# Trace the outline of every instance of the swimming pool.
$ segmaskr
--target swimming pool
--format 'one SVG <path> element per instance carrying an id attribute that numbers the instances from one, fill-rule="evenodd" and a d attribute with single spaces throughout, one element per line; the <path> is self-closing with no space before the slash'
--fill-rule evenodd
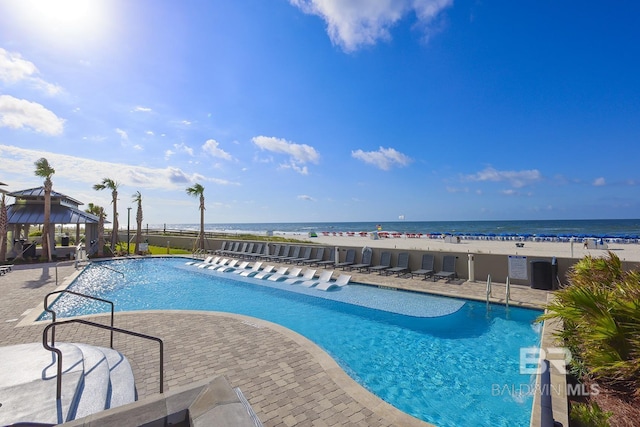
<path id="1" fill-rule="evenodd" d="M 126 277 L 95 265 L 90 266 L 71 284 L 70 289 L 114 301 L 117 311 L 164 309 L 181 309 L 231 312 L 255 317 L 278 323 L 307 337 L 328 352 L 353 379 L 378 396 L 406 413 L 439 426 L 501 426 L 528 425 L 531 412 L 532 396 L 527 394 L 494 393 L 496 386 L 531 385 L 534 378 L 519 373 L 520 347 L 538 346 L 540 338 L 539 328 L 532 324 L 540 311 L 494 306 L 488 314 L 484 303 L 387 290 L 356 284 L 328 293 L 311 289 L 304 293 L 291 292 L 296 286 L 254 279 L 237 280 L 236 274 L 213 272 L 185 266 L 185 258 L 149 258 L 145 259 L 111 261 L 107 265 L 124 273 Z M 392 300 L 397 297 L 408 298 L 436 308 L 436 317 L 408 316 L 338 301 L 340 294 L 349 295 L 348 289 L 358 289 L 373 295 L 374 300 Z M 60 317 L 104 312 L 104 306 L 83 301 L 71 295 L 63 295 L 54 304 Z"/>

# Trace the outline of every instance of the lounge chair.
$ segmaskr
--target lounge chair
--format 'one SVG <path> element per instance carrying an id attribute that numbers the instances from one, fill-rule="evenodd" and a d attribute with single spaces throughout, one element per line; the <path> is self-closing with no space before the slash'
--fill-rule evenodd
<path id="1" fill-rule="evenodd" d="M 455 268 L 456 256 L 450 255 L 445 255 L 443 258 L 442 270 L 437 272 L 433 276 L 433 281 L 439 280 L 441 278 L 448 280 L 456 277 Z"/>
<path id="2" fill-rule="evenodd" d="M 383 271 L 384 275 L 395 274 L 399 277 L 405 275 L 409 273 L 408 265 L 409 265 L 409 252 L 403 252 L 398 254 L 398 257 L 396 266 Z"/>
<path id="3" fill-rule="evenodd" d="M 306 269 L 302 276 L 298 277 L 290 278 L 283 281 L 284 284 L 290 284 L 292 285 L 297 283 L 306 281 L 311 280 L 314 278 L 316 271 L 315 269 Z"/>
<path id="4" fill-rule="evenodd" d="M 293 249 L 293 254 L 292 252 L 290 256 L 283 257 L 278 259 L 278 261 L 287 263 L 292 260 L 296 259 L 300 257 L 301 246 L 294 246 Z"/>
<path id="5" fill-rule="evenodd" d="M 334 271 L 332 270 L 326 270 L 319 274 L 321 275 L 316 279 L 313 279 L 304 281 L 299 283 L 299 285 L 306 287 L 312 287 L 318 285 L 318 284 L 330 281 Z"/>
<path id="6" fill-rule="evenodd" d="M 336 268 L 349 269 L 351 268 L 355 261 L 355 257 L 356 253 L 355 249 L 348 249 L 346 253 L 345 260 L 346 261 L 336 263 L 335 266 Z M 338 259 L 339 261 L 339 256 L 337 255 L 336 255 Z"/>
<path id="7" fill-rule="evenodd" d="M 357 264 L 353 264 L 346 266 L 345 267 L 346 270 L 351 270 L 356 269 L 359 271 L 368 270 L 371 264 L 372 252 L 373 251 L 369 249 L 364 251 L 362 256 L 361 263 Z"/>
<path id="8" fill-rule="evenodd" d="M 319 290 L 326 291 L 338 287 L 342 287 L 348 284 L 351 278 L 351 275 L 341 274 L 335 281 L 331 281 L 318 284 L 315 288 Z"/>
<path id="9" fill-rule="evenodd" d="M 367 269 L 369 273 L 370 273 L 377 270 L 378 274 L 382 274 L 384 270 L 391 268 L 391 253 L 386 251 L 385 251 L 381 253 L 380 257 L 380 261 L 378 265 L 368 267 Z"/>
<path id="10" fill-rule="evenodd" d="M 270 265 L 268 265 L 263 269 L 255 274 L 251 274 L 251 273 L 246 276 L 251 277 L 253 277 L 258 279 L 262 279 L 271 275 L 275 267 L 276 266 Z"/>
<path id="11" fill-rule="evenodd" d="M 251 254 L 255 245 L 254 243 L 249 243 L 245 249 L 236 255 L 244 259 L 245 258 Z"/>
<path id="12" fill-rule="evenodd" d="M 223 241 L 220 248 L 215 250 L 214 249 L 214 254 L 220 255 L 226 250 L 228 245 L 230 246 L 231 243 L 226 241 Z"/>
<path id="13" fill-rule="evenodd" d="M 273 281 L 285 280 L 286 279 L 299 277 L 302 271 L 302 268 L 295 267 L 297 268 L 292 268 L 292 269 L 289 273 L 281 274 L 276 273 L 268 277 L 268 280 Z"/>
<path id="14" fill-rule="evenodd" d="M 231 260 L 230 260 L 228 264 L 215 267 L 210 267 L 209 269 L 220 272 L 226 272 L 231 271 L 235 269 L 239 262 L 239 260 L 233 259 Z"/>
<path id="15" fill-rule="evenodd" d="M 299 255 L 299 257 L 292 259 L 288 260 L 289 263 L 294 264 L 302 263 L 304 261 L 310 259 L 312 250 L 313 248 L 309 246 L 308 246 L 304 248 L 304 251 L 301 247 L 302 254 Z"/>
<path id="16" fill-rule="evenodd" d="M 226 269 L 225 268 L 225 272 L 231 272 L 244 271 L 248 266 L 250 262 L 248 261 L 242 261 L 236 266 L 231 266 L 230 268 Z"/>
<path id="17" fill-rule="evenodd" d="M 223 261 L 227 261 L 229 260 L 225 258 L 225 259 L 221 261 L 220 257 L 209 257 L 200 263 L 194 264 L 193 265 L 198 268 L 209 268 L 213 265 L 217 265 L 217 264 L 222 262 Z"/>
<path id="18" fill-rule="evenodd" d="M 324 248 L 317 248 L 316 251 L 316 257 L 314 258 L 309 257 L 309 259 L 307 259 L 301 262 L 301 264 L 306 265 L 312 265 L 316 263 L 321 261 L 324 256 Z"/>
<path id="19" fill-rule="evenodd" d="M 264 260 L 269 260 L 275 257 L 280 256 L 281 249 L 283 246 L 279 244 L 275 244 L 274 246 L 273 253 L 266 253 L 266 251 L 258 258 Z"/>
<path id="20" fill-rule="evenodd" d="M 329 259 L 328 259 L 321 261 L 315 262 L 311 265 L 324 266 L 326 269 L 326 266 L 330 265 L 334 265 L 336 262 L 336 252 L 335 248 L 331 248 L 329 252 Z"/>
<path id="21" fill-rule="evenodd" d="M 270 260 L 278 262 L 281 261 L 285 258 L 289 257 L 291 252 L 291 247 L 290 245 L 286 245 L 282 247 L 280 255 L 275 255 L 271 257 L 269 257 L 269 261 Z"/>
<path id="22" fill-rule="evenodd" d="M 410 273 L 412 278 L 417 275 L 424 275 L 424 280 L 430 277 L 434 274 L 434 255 L 424 253 L 422 256 L 421 266 L 420 269 L 411 271 Z"/>
<path id="23" fill-rule="evenodd" d="M 268 279 L 271 275 L 276 274 L 282 275 L 287 273 L 288 267 L 280 267 L 274 272 L 264 274 L 264 272 L 258 274 L 254 276 L 254 278 L 263 279 Z"/>
<path id="24" fill-rule="evenodd" d="M 214 258 L 213 256 L 208 256 L 207 258 L 201 261 L 189 261 L 184 264 L 189 265 L 199 266 L 200 264 L 207 263 L 211 263 Z M 217 257 L 218 261 L 220 257 Z"/>
<path id="25" fill-rule="evenodd" d="M 255 260 L 260 258 L 263 254 L 264 248 L 264 244 L 260 243 L 254 245 L 254 249 L 253 252 L 246 254 L 245 257 L 247 259 Z"/>
<path id="26" fill-rule="evenodd" d="M 225 250 L 223 250 L 221 254 L 227 256 L 232 254 L 238 250 L 239 248 L 240 242 L 230 242 Z"/>
<path id="27" fill-rule="evenodd" d="M 238 274 L 242 276 L 249 277 L 253 274 L 257 274 L 260 270 L 262 263 L 263 262 L 254 262 L 251 268 L 250 269 L 240 270 L 236 270 L 232 273 Z"/>

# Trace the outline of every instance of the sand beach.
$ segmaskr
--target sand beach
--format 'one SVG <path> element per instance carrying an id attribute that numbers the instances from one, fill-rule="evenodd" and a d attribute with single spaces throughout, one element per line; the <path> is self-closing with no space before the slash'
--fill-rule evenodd
<path id="1" fill-rule="evenodd" d="M 609 251 L 614 252 L 622 261 L 640 262 L 640 244 L 634 243 L 606 243 L 606 249 L 594 248 L 585 248 L 584 242 L 534 241 L 530 240 L 522 242 L 510 240 L 482 240 L 462 237 L 459 242 L 453 238 L 451 243 L 441 236 L 435 237 L 410 237 L 406 234 L 397 235 L 397 237 L 387 237 L 372 239 L 370 234 L 365 235 L 344 233 L 335 235 L 318 233 L 317 238 L 302 234 L 292 237 L 298 237 L 302 240 L 328 246 L 347 246 L 415 250 L 434 252 L 447 252 L 481 254 L 492 254 L 513 255 L 568 258 L 574 258 L 579 259 L 587 255 L 598 257 L 606 257 Z M 523 245 L 520 247 L 516 246 L 516 242 Z"/>

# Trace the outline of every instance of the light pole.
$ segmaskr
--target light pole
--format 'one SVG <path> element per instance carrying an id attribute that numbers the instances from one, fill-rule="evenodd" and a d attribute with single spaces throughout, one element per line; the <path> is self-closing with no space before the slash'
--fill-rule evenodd
<path id="1" fill-rule="evenodd" d="M 130 235 L 130 215 L 131 207 L 128 207 L 127 209 L 128 213 L 127 224 L 127 255 L 129 255 Z"/>

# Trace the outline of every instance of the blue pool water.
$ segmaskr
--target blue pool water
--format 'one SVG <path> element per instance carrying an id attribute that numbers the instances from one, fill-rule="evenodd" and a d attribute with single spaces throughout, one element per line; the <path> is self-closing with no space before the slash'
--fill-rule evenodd
<path id="1" fill-rule="evenodd" d="M 493 306 L 488 314 L 484 303 L 387 290 L 355 284 L 330 292 L 256 279 L 239 280 L 236 274 L 214 272 L 186 266 L 183 258 L 154 258 L 148 259 L 112 261 L 105 265 L 123 272 L 126 277 L 95 264 L 90 266 L 75 280 L 69 289 L 114 301 L 117 311 L 164 309 L 206 310 L 238 313 L 278 323 L 307 337 L 328 352 L 352 378 L 378 396 L 406 413 L 439 426 L 528 426 L 533 396 L 526 393 L 518 394 L 511 391 L 532 389 L 533 378 L 519 373 L 520 348 L 540 345 L 539 325 L 532 324 L 541 311 Z M 63 295 L 54 304 L 59 317 L 105 312 L 106 308 L 98 303 L 88 303 L 72 295 Z M 411 316 L 395 313 L 407 309 L 415 310 Z"/>

